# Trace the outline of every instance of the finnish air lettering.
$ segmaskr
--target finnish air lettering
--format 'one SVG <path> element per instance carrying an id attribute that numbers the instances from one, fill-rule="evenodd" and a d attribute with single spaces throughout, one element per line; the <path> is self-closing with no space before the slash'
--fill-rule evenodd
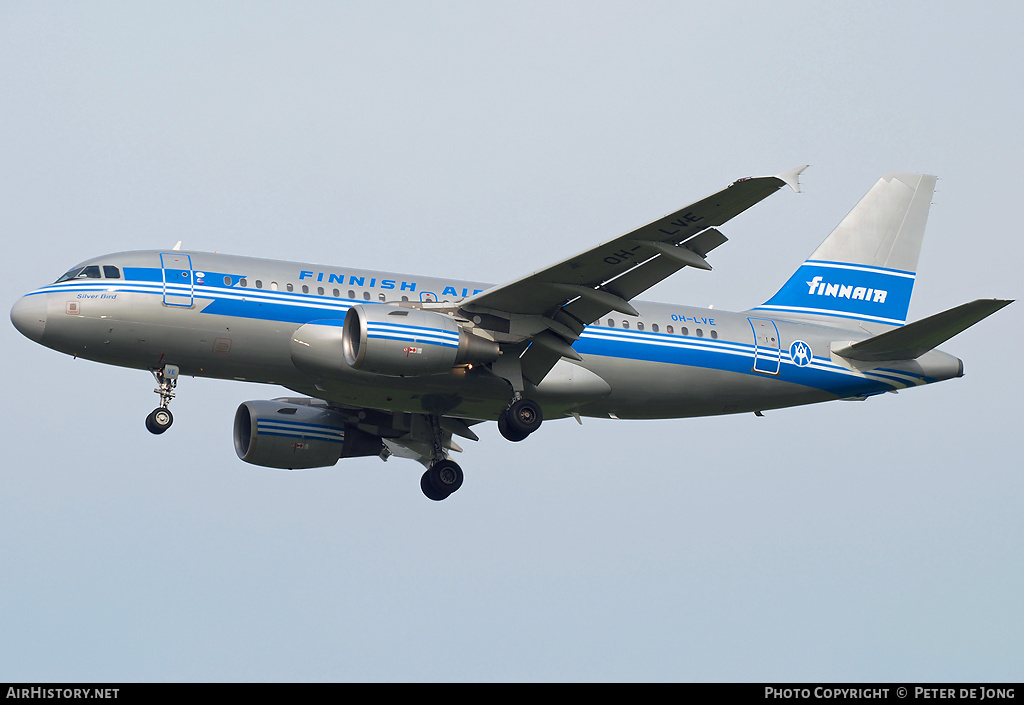
<path id="1" fill-rule="evenodd" d="M 393 290 L 397 288 L 402 291 L 416 292 L 418 283 L 387 279 L 383 279 L 378 283 L 377 278 L 370 278 L 368 285 L 366 281 L 366 276 L 348 276 L 348 286 L 356 286 L 373 288 L 378 287 L 382 289 Z M 300 270 L 299 275 L 299 280 L 314 279 L 318 282 L 323 282 L 334 283 L 345 286 L 345 274 L 318 272 L 310 270 Z M 451 286 L 445 286 L 441 296 L 459 296 L 458 290 Z M 465 297 L 473 295 L 483 292 L 479 288 L 470 292 L 468 288 L 462 287 L 460 296 Z"/>
<path id="2" fill-rule="evenodd" d="M 863 300 L 878 303 L 884 303 L 888 292 L 884 290 L 841 284 L 825 282 L 822 276 L 816 276 L 807 283 L 809 287 L 808 295 L 821 295 L 854 300 Z"/>

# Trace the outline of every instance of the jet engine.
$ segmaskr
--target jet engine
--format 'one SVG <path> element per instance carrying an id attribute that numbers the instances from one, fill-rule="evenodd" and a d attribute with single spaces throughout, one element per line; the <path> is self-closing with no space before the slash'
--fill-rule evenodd
<path id="1" fill-rule="evenodd" d="M 379 455 L 383 448 L 381 437 L 363 432 L 346 422 L 341 414 L 327 408 L 292 403 L 284 400 L 244 401 L 236 411 L 233 429 L 233 437 L 236 453 L 240 459 L 248 463 L 271 468 L 296 470 L 332 466 L 341 458 L 371 456 Z"/>
<path id="2" fill-rule="evenodd" d="M 500 352 L 498 344 L 470 332 L 450 316 L 430 311 L 378 305 L 369 306 L 357 305 L 349 309 L 345 318 L 342 335 L 343 352 L 346 363 L 354 369 L 390 376 L 419 376 L 446 372 L 456 365 L 470 363 L 489 363 L 498 359 Z"/>

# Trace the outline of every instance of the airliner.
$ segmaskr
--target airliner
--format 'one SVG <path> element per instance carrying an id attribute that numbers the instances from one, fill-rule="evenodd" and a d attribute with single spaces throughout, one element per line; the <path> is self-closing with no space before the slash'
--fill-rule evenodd
<path id="1" fill-rule="evenodd" d="M 748 413 L 841 399 L 856 400 L 963 376 L 962 361 L 935 348 L 1011 302 L 981 298 L 912 323 L 906 323 L 935 177 L 899 172 L 885 174 L 771 298 L 748 311 L 735 312 L 635 300 L 646 290 L 685 267 L 710 271 L 707 255 L 728 240 L 718 227 L 785 186 L 799 192 L 802 166 L 775 176 L 746 178 L 640 228 L 549 266 L 500 285 L 308 263 L 277 261 L 180 249 L 123 252 L 90 259 L 16 301 L 10 313 L 14 326 L 30 340 L 71 356 L 152 372 L 160 402 L 144 424 L 152 434 L 164 434 L 174 421 L 169 408 L 182 375 L 275 384 L 301 395 L 243 402 L 234 415 L 233 443 L 241 461 L 284 471 L 328 467 L 344 458 L 397 456 L 418 461 L 424 467 L 419 488 L 430 500 L 443 500 L 462 487 L 465 475 L 450 453 L 463 451 L 455 439 L 479 440 L 472 426 L 493 420 L 506 440 L 522 442 L 547 419 L 660 419 Z"/>

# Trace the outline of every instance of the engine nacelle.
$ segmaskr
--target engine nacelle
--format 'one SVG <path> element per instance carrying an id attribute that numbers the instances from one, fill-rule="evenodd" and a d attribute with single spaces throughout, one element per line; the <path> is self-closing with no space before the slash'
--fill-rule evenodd
<path id="1" fill-rule="evenodd" d="M 236 453 L 240 459 L 248 463 L 271 468 L 296 470 L 332 466 L 341 458 L 379 455 L 383 447 L 380 437 L 363 432 L 345 423 L 342 415 L 329 409 L 292 403 L 281 400 L 246 401 L 237 408 L 234 421 L 233 437 Z"/>
<path id="2" fill-rule="evenodd" d="M 348 310 L 343 326 L 342 343 L 345 362 L 354 369 L 390 376 L 416 376 L 443 373 L 460 364 L 473 363 L 488 363 L 497 360 L 501 353 L 498 344 L 469 332 L 450 316 L 430 311 L 381 305 L 355 305 Z"/>

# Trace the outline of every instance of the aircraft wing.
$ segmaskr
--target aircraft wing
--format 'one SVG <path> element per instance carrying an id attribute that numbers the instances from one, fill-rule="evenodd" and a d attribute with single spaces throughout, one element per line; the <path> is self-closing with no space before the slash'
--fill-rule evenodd
<path id="1" fill-rule="evenodd" d="M 551 321 L 545 325 L 534 326 L 523 345 L 523 375 L 536 385 L 561 357 L 580 358 L 571 347 L 585 326 L 611 311 L 638 315 L 628 301 L 686 266 L 709 270 L 705 255 L 728 240 L 716 228 L 787 185 L 799 192 L 798 178 L 806 165 L 775 176 L 742 178 L 721 191 L 680 209 L 638 229 L 516 280 L 486 290 L 463 301 L 460 308 L 470 313 L 495 314 L 501 317 L 541 317 Z"/>
<path id="2" fill-rule="evenodd" d="M 738 180 L 725 189 L 676 211 L 638 229 L 516 280 L 489 289 L 465 300 L 462 307 L 477 307 L 517 314 L 551 315 L 569 301 L 579 298 L 601 304 L 593 310 L 604 309 L 583 323 L 589 323 L 609 311 L 616 310 L 629 315 L 637 315 L 627 301 L 685 266 L 710 269 L 705 260 L 706 253 L 726 241 L 720 233 L 701 236 L 705 232 L 730 220 L 787 184 L 798 190 L 798 177 L 806 165 L 777 176 L 755 177 Z M 612 283 L 627 273 L 631 274 L 628 285 Z"/>

